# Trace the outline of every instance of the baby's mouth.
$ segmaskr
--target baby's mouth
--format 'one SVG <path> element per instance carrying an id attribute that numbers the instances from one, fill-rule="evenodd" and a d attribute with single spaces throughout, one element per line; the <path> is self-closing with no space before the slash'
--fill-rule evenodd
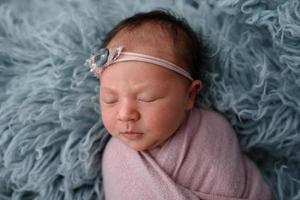
<path id="1" fill-rule="evenodd" d="M 140 139 L 143 135 L 144 134 L 139 132 L 135 132 L 129 131 L 131 132 L 121 132 L 121 133 L 120 135 L 130 140 L 135 140 Z"/>

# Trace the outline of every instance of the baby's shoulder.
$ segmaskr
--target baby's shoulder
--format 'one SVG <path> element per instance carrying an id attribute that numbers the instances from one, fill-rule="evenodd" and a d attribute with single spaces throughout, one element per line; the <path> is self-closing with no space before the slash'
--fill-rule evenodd
<path id="1" fill-rule="evenodd" d="M 199 125 L 204 125 L 208 126 L 212 128 L 226 128 L 232 129 L 232 126 L 224 115 L 220 113 L 213 110 L 200 107 L 201 108 L 193 108 L 191 112 L 192 117 L 197 118 Z"/>
<path id="2" fill-rule="evenodd" d="M 238 143 L 237 134 L 233 127 L 226 118 L 226 117 L 222 115 L 222 114 L 215 111 L 202 108 L 194 108 L 191 112 L 190 125 L 188 126 L 194 127 L 194 133 L 196 138 L 201 139 L 205 138 L 207 140 L 211 142 L 209 143 L 223 143 L 224 145 L 229 142 L 230 143 Z"/>

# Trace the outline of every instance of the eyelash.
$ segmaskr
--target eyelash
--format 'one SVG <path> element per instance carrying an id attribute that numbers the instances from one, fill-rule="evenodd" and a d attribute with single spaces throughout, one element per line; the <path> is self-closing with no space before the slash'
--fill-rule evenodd
<path id="1" fill-rule="evenodd" d="M 149 103 L 156 101 L 158 99 L 154 99 L 148 100 L 138 99 L 138 101 Z"/>
<path id="2" fill-rule="evenodd" d="M 109 99 L 106 100 L 101 98 L 101 101 L 105 104 L 109 105 L 117 103 L 119 101 L 117 99 L 107 100 Z"/>
<path id="3" fill-rule="evenodd" d="M 136 99 L 141 102 L 150 103 L 156 101 L 157 99 L 146 100 L 140 99 Z M 105 104 L 111 105 L 117 103 L 118 101 L 119 100 L 108 102 L 106 102 L 102 100 Z"/>

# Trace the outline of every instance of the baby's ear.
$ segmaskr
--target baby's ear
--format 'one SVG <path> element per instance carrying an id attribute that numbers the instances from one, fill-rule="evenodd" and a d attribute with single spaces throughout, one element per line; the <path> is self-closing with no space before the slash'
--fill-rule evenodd
<path id="1" fill-rule="evenodd" d="M 201 90 L 202 86 L 202 81 L 200 80 L 194 80 L 189 87 L 188 92 L 188 97 L 186 107 L 187 110 L 189 110 L 193 108 L 197 93 Z"/>

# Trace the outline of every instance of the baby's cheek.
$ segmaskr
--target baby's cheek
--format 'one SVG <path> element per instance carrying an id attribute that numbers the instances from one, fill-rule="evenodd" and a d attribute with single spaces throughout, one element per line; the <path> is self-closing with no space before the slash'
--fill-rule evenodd
<path id="1" fill-rule="evenodd" d="M 169 117 L 171 116 L 166 115 L 163 113 L 158 113 L 153 116 L 149 117 L 149 119 L 148 121 L 147 119 L 148 129 L 152 130 L 151 132 L 156 136 L 154 137 L 162 138 L 162 137 L 164 138 L 170 135 L 174 128 L 174 121 Z"/>
<path id="2" fill-rule="evenodd" d="M 112 134 L 116 131 L 113 130 L 115 129 L 114 126 L 115 122 L 113 116 L 113 114 L 107 111 L 103 111 L 101 112 L 102 120 L 102 121 L 105 127 L 111 135 Z"/>

